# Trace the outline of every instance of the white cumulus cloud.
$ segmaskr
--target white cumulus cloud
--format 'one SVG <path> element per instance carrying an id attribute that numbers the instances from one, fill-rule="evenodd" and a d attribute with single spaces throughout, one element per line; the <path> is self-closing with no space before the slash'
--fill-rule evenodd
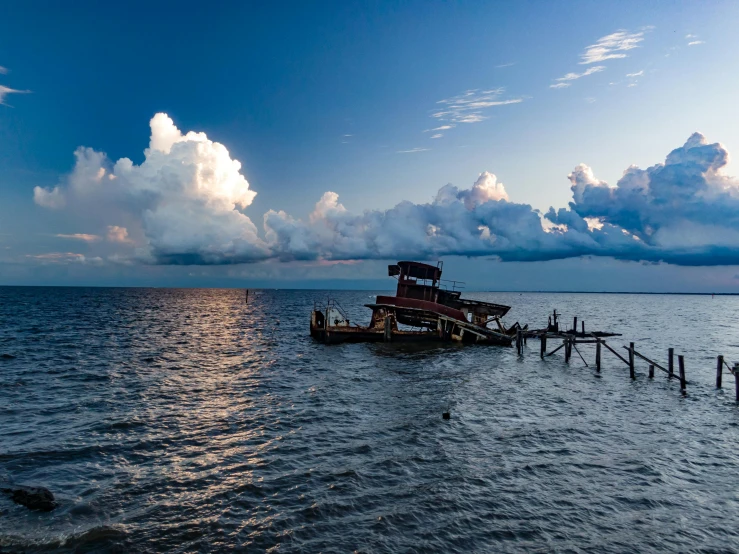
<path id="1" fill-rule="evenodd" d="M 595 219 L 618 227 L 641 240 L 647 248 L 661 254 L 663 259 L 689 265 L 732 263 L 739 261 L 739 181 L 722 173 L 730 158 L 726 149 L 719 143 L 709 143 L 701 133 L 694 133 L 683 146 L 672 151 L 663 162 L 642 170 L 635 166 L 627 168 L 614 188 L 594 178 L 592 170 L 581 163 L 570 175 L 574 201 L 570 206 L 580 216 Z"/>
<path id="2" fill-rule="evenodd" d="M 111 225 L 107 227 L 107 232 L 106 237 L 109 242 L 118 243 L 124 244 L 133 242 L 129 237 L 127 228 L 121 226 Z"/>
<path id="3" fill-rule="evenodd" d="M 431 203 L 402 202 L 386 210 L 367 210 L 356 214 L 343 205 L 334 191 L 325 192 L 304 221 L 281 210 L 270 210 L 263 216 L 261 233 L 243 212 L 255 195 L 226 148 L 201 133 L 181 133 L 166 114 L 158 114 L 151 120 L 151 141 L 140 166 L 125 157 L 112 164 L 103 153 L 84 148 L 77 149 L 75 169 L 61 186 L 33 191 L 36 202 L 43 206 L 90 213 L 118 208 L 115 221 L 126 221 L 126 228 L 108 221 L 97 236 L 106 235 L 109 245 L 130 243 L 129 228 L 146 243 L 137 250 L 138 261 L 162 264 L 213 264 L 244 263 L 270 259 L 288 260 L 429 259 L 450 255 L 495 256 L 505 261 L 546 260 L 591 255 L 628 260 L 664 261 L 684 265 L 739 265 L 739 182 L 723 173 L 729 154 L 720 143 L 710 143 L 697 132 L 682 146 L 669 153 L 664 162 L 645 169 L 629 166 L 614 187 L 596 178 L 591 168 L 581 163 L 569 175 L 573 197 L 568 208 L 551 209 L 544 215 L 527 204 L 511 202 L 504 186 L 493 173 L 483 172 L 468 189 L 449 184 L 440 188 Z M 36 259 L 54 263 L 78 260 L 98 264 L 99 260 L 72 253 L 52 253 Z"/>
<path id="4" fill-rule="evenodd" d="M 65 199 L 60 187 L 55 187 L 52 189 L 36 186 L 34 189 L 34 202 L 41 206 L 52 209 L 59 209 L 65 205 Z"/>
<path id="5" fill-rule="evenodd" d="M 139 222 L 149 247 L 139 254 L 150 262 L 175 264 L 206 263 L 240 263 L 260 260 L 269 256 L 269 250 L 258 236 L 256 226 L 240 210 L 250 205 L 255 195 L 241 172 L 241 163 L 231 158 L 225 145 L 209 140 L 205 134 L 192 132 L 183 135 L 166 114 L 160 113 L 152 117 L 150 143 L 141 166 L 125 157 L 113 163 L 104 154 L 86 147 L 76 150 L 76 164 L 63 191 L 60 186 L 50 190 L 37 187 L 34 192 L 35 201 L 42 206 L 60 208 L 65 203 L 112 205 L 131 213 Z M 122 236 L 119 230 L 114 236 Z"/>

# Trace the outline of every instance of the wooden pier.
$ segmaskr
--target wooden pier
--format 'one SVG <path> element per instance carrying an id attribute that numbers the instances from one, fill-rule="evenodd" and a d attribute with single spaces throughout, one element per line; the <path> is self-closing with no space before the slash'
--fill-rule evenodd
<path id="1" fill-rule="evenodd" d="M 586 367 L 590 367 L 577 345 L 595 344 L 594 366 L 597 373 L 602 370 L 602 353 L 605 348 L 628 367 L 630 379 L 636 379 L 636 357 L 648 363 L 648 378 L 654 379 L 655 367 L 667 374 L 668 379 L 678 378 L 682 395 L 686 395 L 688 382 L 686 376 L 685 359 L 683 355 L 677 355 L 678 363 L 678 375 L 675 374 L 675 348 L 668 348 L 667 361 L 664 365 L 638 351 L 634 342 L 622 347 L 626 351 L 624 357 L 605 340 L 622 335 L 618 333 L 596 331 L 586 332 L 585 321 L 580 321 L 580 331 L 578 331 L 578 318 L 574 316 L 572 330 L 560 330 L 559 314 L 555 310 L 549 321 L 547 328 L 539 330 L 518 330 L 515 341 L 518 355 L 523 356 L 527 338 L 540 339 L 540 358 L 544 359 L 564 348 L 564 362 L 569 363 L 575 352 Z M 719 356 L 717 368 L 717 388 L 721 387 L 721 376 L 725 365 L 735 377 L 737 399 L 739 403 L 739 362 L 732 368 L 723 361 L 723 356 Z M 547 353 L 548 341 L 562 342 Z"/>

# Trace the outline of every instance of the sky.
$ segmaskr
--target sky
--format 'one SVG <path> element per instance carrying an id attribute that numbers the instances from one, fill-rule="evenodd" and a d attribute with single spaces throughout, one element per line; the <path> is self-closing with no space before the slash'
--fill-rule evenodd
<path id="1" fill-rule="evenodd" d="M 74 3 L 13 1 L 0 4 L 0 285 L 198 286 L 316 288 L 391 288 L 385 266 L 400 259 L 445 260 L 445 277 L 466 281 L 468 289 L 687 292 L 739 292 L 739 171 L 730 154 L 739 152 L 739 37 L 735 32 L 739 11 L 737 2 L 364 2 Z"/>

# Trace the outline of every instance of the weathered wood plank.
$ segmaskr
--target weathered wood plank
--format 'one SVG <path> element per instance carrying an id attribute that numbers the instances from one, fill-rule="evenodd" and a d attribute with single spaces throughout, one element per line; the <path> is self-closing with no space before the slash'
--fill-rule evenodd
<path id="1" fill-rule="evenodd" d="M 565 346 L 565 345 L 564 341 L 562 344 L 546 355 L 546 356 L 550 356 L 552 355 Z"/>
<path id="2" fill-rule="evenodd" d="M 602 341 L 602 344 L 621 360 L 628 366 L 629 362 L 619 354 L 613 348 L 608 345 L 606 341 Z"/>
<path id="3" fill-rule="evenodd" d="M 580 352 L 576 347 L 574 343 L 573 343 L 572 347 L 573 346 L 575 350 L 578 354 L 585 365 L 587 367 L 589 367 L 587 363 L 584 359 L 584 358 Z"/>

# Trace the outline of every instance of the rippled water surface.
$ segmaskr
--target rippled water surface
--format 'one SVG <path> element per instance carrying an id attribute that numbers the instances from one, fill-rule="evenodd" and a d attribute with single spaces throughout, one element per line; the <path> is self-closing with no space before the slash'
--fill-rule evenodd
<path id="1" fill-rule="evenodd" d="M 579 347 L 590 368 L 577 356 L 567 365 L 560 353 L 541 361 L 538 341 L 530 340 L 521 359 L 512 348 L 466 346 L 320 345 L 309 339 L 308 324 L 313 301 L 326 295 L 316 291 L 251 291 L 248 307 L 242 290 L 0 288 L 0 481 L 47 486 L 61 502 L 53 513 L 32 512 L 0 495 L 0 550 L 7 551 L 205 552 L 232 549 L 280 552 L 497 552 L 510 551 L 617 552 L 676 551 L 736 552 L 739 548 L 739 409 L 734 401 L 733 377 L 725 374 L 723 391 L 714 388 L 716 354 L 739 361 L 739 298 L 702 296 L 484 293 L 468 295 L 514 306 L 506 320 L 542 326 L 552 309 L 585 320 L 588 329 L 616 330 L 625 336 L 609 341 L 620 350 L 632 339 L 643 352 L 664 361 L 670 345 L 685 355 L 689 383 L 687 397 L 661 373 L 649 381 L 646 364 L 640 362 L 633 382 L 624 363 L 605 351 L 603 372 L 595 373 L 591 345 Z M 355 321 L 367 321 L 374 292 L 338 292 L 337 296 Z"/>

